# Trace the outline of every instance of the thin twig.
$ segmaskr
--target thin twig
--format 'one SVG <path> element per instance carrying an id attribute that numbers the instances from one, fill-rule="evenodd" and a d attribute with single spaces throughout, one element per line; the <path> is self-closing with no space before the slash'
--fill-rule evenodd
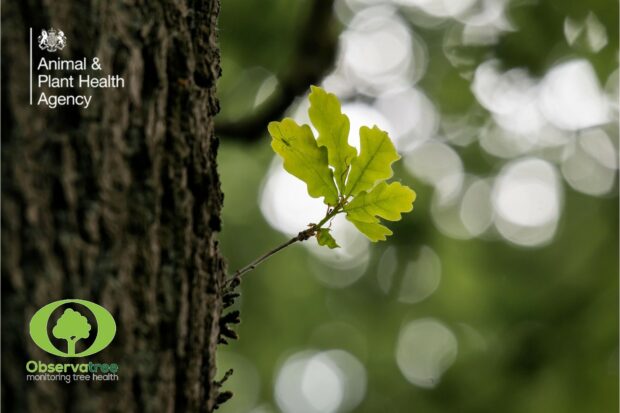
<path id="1" fill-rule="evenodd" d="M 244 274 L 256 268 L 260 264 L 276 253 L 298 241 L 304 241 L 313 236 L 318 228 L 314 226 L 301 232 L 296 236 L 264 254 L 246 266 L 236 271 L 231 278 L 229 278 L 226 284 L 230 289 L 233 289 L 239 285 L 241 278 Z"/>
<path id="2" fill-rule="evenodd" d="M 346 199 L 343 198 L 335 208 L 327 213 L 325 217 L 317 224 L 310 224 L 309 228 L 298 233 L 298 235 L 262 255 L 249 264 L 235 272 L 225 283 L 225 289 L 229 290 L 229 291 L 234 289 L 240 284 L 242 276 L 248 272 L 256 268 L 260 264 L 281 250 L 297 242 L 302 242 L 314 236 L 322 227 L 326 223 L 339 213 L 341 213 Z"/>

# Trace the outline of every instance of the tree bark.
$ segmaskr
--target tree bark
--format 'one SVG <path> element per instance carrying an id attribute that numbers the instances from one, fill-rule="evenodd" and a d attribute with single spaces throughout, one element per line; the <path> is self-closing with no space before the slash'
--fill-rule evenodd
<path id="1" fill-rule="evenodd" d="M 223 305 L 220 291 L 226 267 L 218 252 L 216 235 L 220 228 L 221 191 L 216 166 L 217 146 L 213 119 L 219 108 L 214 84 L 220 73 L 216 26 L 219 9 L 219 0 L 105 1 L 92 0 L 64 1 L 23 0 L 3 2 L 2 7 L 2 354 L 2 410 L 8 412 L 185 412 L 212 411 L 216 404 L 219 384 L 214 383 L 216 348 Z M 63 298 L 79 298 L 96 302 L 110 311 L 117 323 L 116 337 L 108 348 L 85 361 L 119 363 L 119 382 L 89 383 L 25 382 L 26 360 L 60 363 L 77 361 L 52 356 L 37 348 L 28 335 L 29 320 L 39 307 Z M 55 28 L 64 31 L 68 44 L 57 56 L 69 59 L 99 57 L 105 74 L 119 74 L 125 78 L 125 88 L 90 90 L 92 102 L 88 110 L 67 106 L 51 109 L 29 104 L 29 26 L 35 39 L 42 29 Z M 78 95 L 79 90 L 55 92 Z"/>

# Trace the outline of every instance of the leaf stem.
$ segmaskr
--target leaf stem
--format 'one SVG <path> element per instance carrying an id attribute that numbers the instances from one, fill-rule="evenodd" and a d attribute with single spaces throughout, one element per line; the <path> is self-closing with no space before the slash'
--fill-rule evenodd
<path id="1" fill-rule="evenodd" d="M 240 284 L 242 276 L 248 272 L 253 270 L 260 264 L 281 250 L 297 242 L 302 242 L 314 236 L 319 229 L 320 229 L 337 214 L 342 212 L 342 208 L 346 202 L 345 198 L 341 200 L 334 209 L 327 213 L 325 217 L 317 224 L 310 224 L 309 228 L 300 232 L 294 237 L 273 249 L 260 256 L 249 264 L 236 271 L 232 276 L 228 277 L 225 283 L 225 289 L 232 290 Z"/>

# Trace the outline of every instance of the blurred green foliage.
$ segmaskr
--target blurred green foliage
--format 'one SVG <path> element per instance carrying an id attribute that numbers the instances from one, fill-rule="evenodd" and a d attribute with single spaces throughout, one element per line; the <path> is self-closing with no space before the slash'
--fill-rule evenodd
<path id="1" fill-rule="evenodd" d="M 343 288 L 328 287 L 314 275 L 318 271 L 327 276 L 344 270 L 333 269 L 300 245 L 290 247 L 248 274 L 242 285 L 240 339 L 219 349 L 220 373 L 232 366 L 236 371 L 225 386 L 236 394 L 221 412 L 278 412 L 274 391 L 278 371 L 286 357 L 303 350 L 344 349 L 358 359 L 366 367 L 367 390 L 356 412 L 442 412 L 573 413 L 618 411 L 618 192 L 598 197 L 583 194 L 563 183 L 564 199 L 555 237 L 546 245 L 528 248 L 515 245 L 495 235 L 458 241 L 437 229 L 431 218 L 433 189 L 408 173 L 400 163 L 395 165 L 396 177 L 418 193 L 414 211 L 390 227 L 395 233 L 385 244 L 371 244 L 368 268 L 357 282 Z M 474 114 L 483 126 L 487 116 L 471 92 L 471 71 L 488 58 L 497 58 L 505 68 L 523 67 L 535 76 L 543 76 L 556 62 L 576 57 L 588 59 L 603 85 L 618 65 L 618 3 L 609 1 L 543 0 L 536 2 L 511 1 L 507 12 L 517 30 L 502 34 L 497 43 L 488 46 L 458 47 L 453 52 L 467 58 L 468 65 L 454 66 L 446 56 L 443 39 L 460 23 L 449 19 L 426 27 L 411 23 L 413 29 L 427 44 L 429 67 L 419 85 L 442 115 Z M 223 119 L 238 120 L 255 110 L 255 96 L 266 78 L 285 72 L 310 2 L 278 0 L 251 2 L 228 0 L 223 3 L 220 25 L 223 73 L 219 88 Z M 230 136 L 222 137 L 219 164 L 225 196 L 221 242 L 232 272 L 287 238 L 267 224 L 259 207 L 261 190 L 273 158 L 266 129 L 264 137 L 255 143 L 241 142 Z M 400 329 L 409 321 L 430 317 L 442 321 L 458 340 L 458 356 L 433 389 L 411 384 L 400 371 L 394 356 Z M 386 295 L 378 285 L 386 250 L 395 251 L 396 264 L 392 286 L 400 282 L 408 262 L 416 258 L 422 246 L 430 246 L 441 261 L 441 281 L 436 292 L 417 304 L 399 303 L 396 289 L 390 287 Z M 567 45 L 562 28 L 566 17 L 582 19 L 593 11 L 608 31 L 608 43 L 598 54 Z M 469 174 L 495 175 L 506 161 L 489 155 L 476 142 L 455 148 Z M 617 150 L 617 128 L 607 128 Z M 320 217 L 307 216 L 308 223 Z"/>

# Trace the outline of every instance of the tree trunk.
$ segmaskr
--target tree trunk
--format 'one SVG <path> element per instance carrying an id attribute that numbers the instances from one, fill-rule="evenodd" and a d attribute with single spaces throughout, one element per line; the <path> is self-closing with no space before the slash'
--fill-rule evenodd
<path id="1" fill-rule="evenodd" d="M 219 0 L 105 1 L 92 0 L 64 1 L 21 0 L 3 2 L 2 7 L 2 337 L 2 410 L 8 412 L 193 412 L 214 410 L 218 391 L 214 364 L 222 305 L 220 290 L 226 267 L 218 252 L 216 234 L 219 230 L 222 198 L 216 167 L 217 140 L 214 135 L 214 117 L 218 110 L 214 84 L 220 72 L 216 25 L 219 8 Z M 109 310 L 117 322 L 116 337 L 107 349 L 82 361 L 119 363 L 119 382 L 89 383 L 25 382 L 25 362 L 31 359 L 57 363 L 77 362 L 46 354 L 33 343 L 28 334 L 29 320 L 37 309 L 46 304 L 66 297 L 94 301 Z M 33 27 L 35 68 L 40 56 L 70 59 L 98 57 L 103 66 L 102 73 L 123 75 L 126 88 L 53 90 L 49 93 L 70 94 L 93 93 L 89 109 L 66 106 L 51 109 L 35 105 L 39 90 L 35 83 L 34 106 L 29 106 L 29 27 Z M 39 51 L 35 41 L 42 28 L 62 29 L 67 38 L 66 48 L 56 54 Z"/>
<path id="2" fill-rule="evenodd" d="M 69 355 L 73 355 L 75 354 L 76 342 L 77 341 L 72 338 L 70 338 L 66 340 L 67 342 L 67 352 Z"/>

